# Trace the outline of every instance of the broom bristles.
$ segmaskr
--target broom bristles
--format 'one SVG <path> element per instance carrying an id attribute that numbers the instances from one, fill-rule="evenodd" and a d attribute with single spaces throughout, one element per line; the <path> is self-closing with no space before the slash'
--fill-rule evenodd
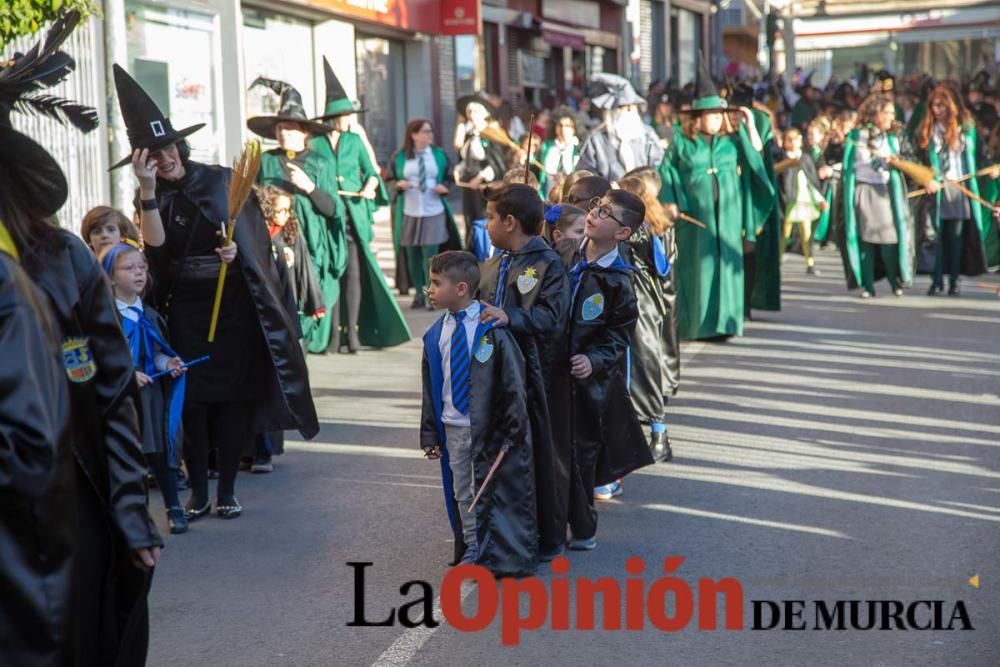
<path id="1" fill-rule="evenodd" d="M 901 159 L 897 159 L 892 161 L 892 166 L 903 173 L 916 183 L 925 188 L 936 180 L 932 169 L 923 165 Z"/>
<path id="2" fill-rule="evenodd" d="M 235 221 L 240 211 L 248 198 L 253 186 L 256 182 L 261 156 L 261 145 L 257 140 L 247 142 L 240 156 L 234 161 L 231 180 L 228 193 L 228 211 L 230 220 Z"/>

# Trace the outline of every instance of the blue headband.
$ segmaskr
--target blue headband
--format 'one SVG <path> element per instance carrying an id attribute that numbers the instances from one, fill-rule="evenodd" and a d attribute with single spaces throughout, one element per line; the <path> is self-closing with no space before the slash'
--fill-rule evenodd
<path id="1" fill-rule="evenodd" d="M 129 251 L 142 252 L 136 246 L 123 242 L 109 248 L 103 252 L 100 259 L 103 270 L 110 276 L 113 275 L 115 266 L 118 256 L 124 252 Z"/>
<path id="2" fill-rule="evenodd" d="M 555 225 L 559 221 L 562 211 L 562 207 L 559 205 L 547 206 L 544 215 L 544 220 L 550 224 Z"/>

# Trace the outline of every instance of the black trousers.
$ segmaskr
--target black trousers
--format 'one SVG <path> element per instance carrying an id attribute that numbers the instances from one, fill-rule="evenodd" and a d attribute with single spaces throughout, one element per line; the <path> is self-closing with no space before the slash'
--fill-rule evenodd
<path id="1" fill-rule="evenodd" d="M 353 223 L 348 216 L 348 229 L 347 238 L 348 260 L 345 273 L 340 279 L 340 301 L 332 307 L 332 333 L 328 349 L 333 352 L 337 352 L 341 345 L 341 313 L 345 306 L 347 311 L 347 342 L 350 349 L 355 350 L 360 349 L 358 327 L 362 295 L 361 290 L 360 241 Z"/>
<path id="2" fill-rule="evenodd" d="M 217 498 L 223 501 L 229 501 L 235 493 L 235 482 L 242 452 L 255 435 L 253 425 L 252 402 L 239 402 L 217 403 L 191 402 L 184 405 L 183 424 L 186 439 L 184 454 L 189 474 L 193 503 L 200 509 L 208 500 L 208 455 L 210 447 L 214 446 L 218 448 L 217 461 L 219 475 Z"/>

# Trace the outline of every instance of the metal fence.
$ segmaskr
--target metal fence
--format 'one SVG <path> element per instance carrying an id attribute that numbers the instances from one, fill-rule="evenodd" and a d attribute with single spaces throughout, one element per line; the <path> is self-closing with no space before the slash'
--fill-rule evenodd
<path id="1" fill-rule="evenodd" d="M 69 185 L 69 198 L 57 215 L 61 226 L 78 233 L 83 215 L 95 205 L 109 203 L 110 198 L 108 174 L 106 100 L 104 73 L 103 34 L 101 21 L 95 17 L 78 27 L 62 47 L 76 59 L 76 70 L 61 84 L 44 92 L 54 95 L 62 96 L 97 108 L 101 118 L 99 127 L 85 136 L 73 127 L 64 126 L 52 119 L 32 114 L 12 113 L 12 123 L 16 129 L 31 137 L 47 149 L 62 167 Z M 15 41 L 7 46 L 1 59 L 9 58 L 16 52 L 24 52 L 45 35 L 43 31 L 35 35 Z"/>

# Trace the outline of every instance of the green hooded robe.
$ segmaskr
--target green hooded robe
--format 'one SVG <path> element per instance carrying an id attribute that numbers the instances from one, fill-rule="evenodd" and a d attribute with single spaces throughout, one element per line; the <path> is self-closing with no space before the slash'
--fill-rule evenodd
<path id="1" fill-rule="evenodd" d="M 359 319 L 359 337 L 362 344 L 374 347 L 391 347 L 408 341 L 411 337 L 409 328 L 370 247 L 374 234 L 372 213 L 377 207 L 388 204 L 388 196 L 383 182 L 371 161 L 367 149 L 360 136 L 351 132 L 342 132 L 335 151 L 327 135 L 315 137 L 311 140 L 311 147 L 316 154 L 328 161 L 337 184 L 337 190 L 345 192 L 360 192 L 367 181 L 374 176 L 378 181 L 375 200 L 367 200 L 359 196 L 340 196 L 360 241 L 358 251 L 361 268 L 361 303 Z M 347 323 L 347 313 L 342 311 L 341 322 Z"/>
<path id="2" fill-rule="evenodd" d="M 678 132 L 660 167 L 663 184 L 660 193 L 660 201 L 674 204 L 706 225 L 705 229 L 688 222 L 679 221 L 676 228 L 678 255 L 676 262 L 680 334 L 683 339 L 699 339 L 730 335 L 742 335 L 744 319 L 743 239 L 754 239 L 774 202 L 775 193 L 761 156 L 754 148 L 746 130 L 741 123 L 738 133 L 725 136 L 689 138 Z M 713 182 L 718 184 L 718 198 L 713 191 Z"/>
<path id="3" fill-rule="evenodd" d="M 304 171 L 320 190 L 330 195 L 337 207 L 333 217 L 325 217 L 316 210 L 308 196 L 292 192 L 294 211 L 316 272 L 327 313 L 319 320 L 301 314 L 300 319 L 304 340 L 308 351 L 312 353 L 324 353 L 330 341 L 332 321 L 329 313 L 338 301 L 340 292 L 339 281 L 345 270 L 347 261 L 344 206 L 342 200 L 336 195 L 337 183 L 328 163 L 311 150 L 306 159 Z M 262 154 L 258 180 L 259 184 L 283 187 L 287 180 L 284 164 L 285 159 L 283 150 L 275 149 Z"/>

